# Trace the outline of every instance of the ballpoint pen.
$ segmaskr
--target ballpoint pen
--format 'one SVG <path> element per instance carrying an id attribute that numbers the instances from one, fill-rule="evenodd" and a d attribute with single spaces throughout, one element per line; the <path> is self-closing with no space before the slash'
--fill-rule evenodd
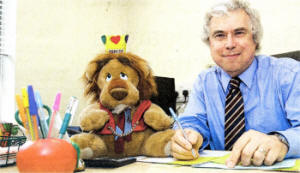
<path id="1" fill-rule="evenodd" d="M 33 89 L 32 85 L 28 85 L 27 89 L 29 102 L 29 109 L 31 117 L 32 117 L 33 122 L 32 126 L 33 124 L 34 135 L 35 133 L 34 138 L 35 136 L 34 140 L 38 140 L 39 138 L 39 123 L 38 112 L 36 103 Z M 42 133 L 43 135 L 43 132 Z"/>
<path id="2" fill-rule="evenodd" d="M 26 135 L 27 139 L 31 139 L 30 132 L 29 123 L 27 118 L 26 111 L 24 107 L 24 102 L 21 95 L 17 94 L 16 95 L 16 100 L 19 111 L 19 114 L 21 118 L 21 120 L 23 124 L 24 129 L 23 130 L 21 125 L 20 127 L 24 132 L 25 130 L 25 137 Z"/>
<path id="3" fill-rule="evenodd" d="M 74 116 L 75 113 L 78 105 L 79 100 L 75 97 L 71 97 L 65 113 L 65 114 L 62 125 L 59 132 L 59 138 L 62 139 L 65 134 L 70 121 L 71 117 Z"/>
<path id="4" fill-rule="evenodd" d="M 35 94 L 35 99 L 37 104 L 39 116 L 40 116 L 40 124 L 43 132 L 43 136 L 46 137 L 48 133 L 48 125 L 45 114 L 43 110 L 43 104 L 41 98 L 41 97 L 38 91 L 36 91 Z"/>
<path id="5" fill-rule="evenodd" d="M 52 114 L 50 123 L 49 128 L 48 134 L 47 138 L 50 138 L 51 136 L 51 134 L 55 120 L 56 116 L 55 118 L 56 114 L 58 114 L 60 104 L 61 94 L 62 93 L 57 93 L 53 107 L 53 112 Z"/>
<path id="6" fill-rule="evenodd" d="M 31 138 L 31 140 L 35 140 L 34 134 L 33 125 L 32 119 L 29 112 L 29 105 L 28 94 L 26 90 L 26 88 L 22 88 L 22 93 L 24 105 L 24 107 L 27 119 L 29 129 L 29 133 Z"/>
<path id="7" fill-rule="evenodd" d="M 19 110 L 19 114 L 21 118 L 22 124 L 23 122 L 23 127 L 25 128 L 25 132 L 27 136 L 30 134 L 30 130 L 28 122 L 26 115 L 26 110 L 25 110 L 22 97 L 18 94 L 16 94 L 16 98 L 17 106 Z"/>
<path id="8" fill-rule="evenodd" d="M 169 110 L 172 116 L 176 122 L 178 126 L 182 132 L 185 139 L 188 140 L 188 138 L 180 123 L 176 114 L 170 106 L 169 109 Z M 196 158 L 197 156 L 195 151 L 192 147 L 192 151 L 191 149 L 193 157 Z"/>

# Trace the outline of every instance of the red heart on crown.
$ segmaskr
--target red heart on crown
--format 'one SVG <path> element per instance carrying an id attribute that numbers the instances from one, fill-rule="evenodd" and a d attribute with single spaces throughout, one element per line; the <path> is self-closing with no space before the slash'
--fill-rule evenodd
<path id="1" fill-rule="evenodd" d="M 113 43 L 118 44 L 118 43 L 120 40 L 120 36 L 112 36 L 110 39 Z"/>

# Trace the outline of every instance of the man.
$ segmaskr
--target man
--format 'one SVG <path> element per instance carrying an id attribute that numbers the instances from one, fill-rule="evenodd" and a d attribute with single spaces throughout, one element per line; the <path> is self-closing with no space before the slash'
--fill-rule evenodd
<path id="1" fill-rule="evenodd" d="M 216 6 L 206 15 L 206 23 L 204 29 L 206 36 L 204 40 L 210 47 L 211 55 L 217 66 L 211 68 L 200 74 L 196 79 L 189 102 L 184 113 L 180 117 L 180 121 L 187 136 L 186 140 L 181 131 L 177 130 L 172 140 L 171 148 L 174 157 L 183 160 L 194 159 L 191 149 L 202 150 L 209 145 L 212 150 L 233 150 L 226 162 L 227 167 L 233 167 L 240 162 L 245 166 L 252 165 L 270 165 L 289 157 L 300 157 L 300 65 L 297 61 L 286 58 L 277 59 L 269 56 L 255 56 L 255 52 L 259 49 L 262 32 L 259 17 L 255 11 L 249 8 L 248 3 L 237 0 L 233 0 Z"/>

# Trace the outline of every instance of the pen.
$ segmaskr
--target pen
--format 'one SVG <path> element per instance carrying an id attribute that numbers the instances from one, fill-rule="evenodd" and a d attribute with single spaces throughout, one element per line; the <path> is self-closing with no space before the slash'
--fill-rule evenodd
<path id="1" fill-rule="evenodd" d="M 19 114 L 22 121 L 24 127 L 25 127 L 26 119 L 25 110 L 23 105 L 23 101 L 20 95 L 16 94 L 16 95 L 15 99 L 16 97 L 17 106 L 19 110 Z"/>
<path id="2" fill-rule="evenodd" d="M 41 120 L 40 123 L 42 130 L 43 133 L 43 137 L 46 137 L 48 133 L 48 125 L 45 114 L 43 110 L 43 105 L 41 97 L 38 91 L 36 91 L 35 94 L 35 98 L 37 105 L 38 109 L 38 113 L 40 117 Z"/>
<path id="3" fill-rule="evenodd" d="M 34 93 L 32 85 L 28 85 L 27 89 L 29 102 L 29 111 L 33 121 L 33 128 L 35 136 L 34 140 L 38 140 L 39 138 L 38 132 L 39 132 L 38 124 L 39 124 L 38 118 L 38 114 L 37 107 L 35 100 Z M 43 135 L 43 132 L 42 133 Z"/>
<path id="4" fill-rule="evenodd" d="M 62 139 L 64 135 L 65 134 L 71 118 L 73 114 L 74 115 L 75 114 L 78 104 L 79 101 L 78 100 L 76 97 L 71 97 L 65 113 L 65 114 L 62 125 L 59 132 L 59 138 Z"/>
<path id="5" fill-rule="evenodd" d="M 170 112 L 172 116 L 176 122 L 182 132 L 185 139 L 188 140 L 188 138 L 181 125 L 179 121 L 177 116 L 171 107 L 169 107 Z M 192 147 L 192 151 L 191 149 L 193 157 L 196 158 L 197 156 L 195 151 Z"/>
<path id="6" fill-rule="evenodd" d="M 52 114 L 50 123 L 49 128 L 48 134 L 47 138 L 50 138 L 51 136 L 51 132 L 55 121 L 55 117 L 59 110 L 61 95 L 61 93 L 57 93 L 53 107 L 53 112 Z"/>
<path id="7" fill-rule="evenodd" d="M 23 100 L 20 95 L 16 94 L 16 98 L 17 106 L 19 110 L 19 114 L 23 124 L 23 127 L 26 129 L 25 132 L 27 135 L 30 133 L 29 125 L 26 119 L 26 115 L 25 110 L 23 103 Z"/>
<path id="8" fill-rule="evenodd" d="M 24 105 L 25 110 L 28 124 L 29 130 L 30 133 L 29 133 L 31 137 L 31 141 L 32 140 L 36 139 L 34 137 L 34 132 L 32 123 L 32 119 L 29 112 L 29 105 L 28 94 L 26 90 L 26 88 L 22 88 L 22 93 Z"/>

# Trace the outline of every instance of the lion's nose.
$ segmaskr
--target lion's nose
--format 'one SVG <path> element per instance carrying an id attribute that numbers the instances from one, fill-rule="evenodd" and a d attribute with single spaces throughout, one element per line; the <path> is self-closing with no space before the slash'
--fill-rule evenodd
<path id="1" fill-rule="evenodd" d="M 127 90 L 123 88 L 114 88 L 116 89 L 112 89 L 110 93 L 111 93 L 111 96 L 117 100 L 119 100 L 119 101 L 125 98 L 128 94 Z"/>

